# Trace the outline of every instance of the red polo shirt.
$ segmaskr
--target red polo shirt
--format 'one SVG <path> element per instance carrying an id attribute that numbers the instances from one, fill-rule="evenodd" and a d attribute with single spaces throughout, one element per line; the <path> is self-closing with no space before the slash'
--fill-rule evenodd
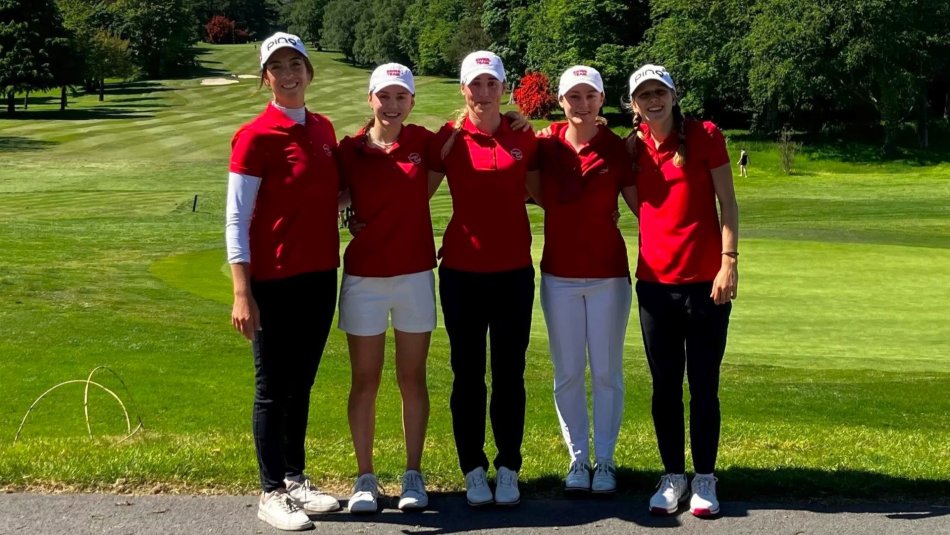
<path id="1" fill-rule="evenodd" d="M 255 280 L 278 279 L 309 272 L 330 270 L 339 266 L 339 236 L 337 228 L 337 198 L 339 187 L 335 157 L 336 141 L 333 126 L 326 117 L 308 111 L 305 125 L 299 125 L 270 103 L 263 113 L 239 129 L 232 139 L 231 172 L 260 177 L 261 181 L 250 226 L 251 274 Z"/>
<path id="2" fill-rule="evenodd" d="M 672 161 L 679 144 L 678 132 L 674 131 L 657 148 L 646 125 L 640 125 L 646 138 L 639 142 L 637 184 L 640 207 L 640 237 L 639 256 L 636 277 L 641 280 L 671 284 L 713 281 L 721 266 L 721 231 L 715 191 L 710 171 L 729 162 L 725 141 L 720 131 L 713 123 L 686 120 L 686 162 L 683 168 L 676 167 Z"/>
<path id="3" fill-rule="evenodd" d="M 415 273 L 432 269 L 436 265 L 433 235 L 428 202 L 427 169 L 426 161 L 429 142 L 435 134 L 424 128 L 414 125 L 404 125 L 395 143 L 388 152 L 366 145 L 363 131 L 352 137 L 346 137 L 340 142 L 339 159 L 343 183 L 350 188 L 353 207 L 357 219 L 366 226 L 349 242 L 344 255 L 344 270 L 347 274 L 366 277 L 387 277 Z"/>
<path id="4" fill-rule="evenodd" d="M 632 161 L 625 148 L 624 141 L 604 126 L 600 126 L 596 135 L 576 153 L 565 137 L 569 127 L 566 122 L 551 124 L 551 137 L 539 139 L 539 158 L 541 173 L 541 194 L 544 207 L 544 230 L 545 240 L 540 269 L 545 273 L 561 277 L 582 278 L 629 277 L 629 269 L 625 242 L 613 218 L 618 206 L 618 196 L 621 188 L 634 185 Z"/>
<path id="5" fill-rule="evenodd" d="M 473 272 L 501 272 L 531 266 L 531 230 L 524 202 L 526 191 L 526 172 L 537 169 L 537 140 L 532 132 L 513 131 L 506 117 L 502 117 L 500 126 L 493 135 L 482 132 L 466 117 L 451 150 L 443 161 L 441 157 L 441 149 L 454 130 L 454 123 L 448 123 L 439 131 L 430 147 L 429 165 L 432 170 L 446 173 L 453 202 L 453 213 L 444 235 L 440 253 L 443 267 Z"/>

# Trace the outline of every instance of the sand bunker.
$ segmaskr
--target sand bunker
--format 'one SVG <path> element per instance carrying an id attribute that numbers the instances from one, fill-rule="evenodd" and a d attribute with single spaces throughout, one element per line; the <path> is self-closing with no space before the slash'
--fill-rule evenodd
<path id="1" fill-rule="evenodd" d="M 259 78 L 259 75 L 241 74 L 242 75 L 238 75 L 238 78 L 245 79 L 255 79 Z"/>
<path id="2" fill-rule="evenodd" d="M 220 78 L 210 78 L 201 80 L 201 85 L 205 85 L 214 86 L 223 85 L 236 84 L 240 82 L 234 79 Z"/>

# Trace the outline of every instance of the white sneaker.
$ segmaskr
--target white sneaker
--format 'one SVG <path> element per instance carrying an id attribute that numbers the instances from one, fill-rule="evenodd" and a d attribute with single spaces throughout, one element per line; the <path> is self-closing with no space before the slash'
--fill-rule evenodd
<path id="1" fill-rule="evenodd" d="M 503 466 L 498 468 L 497 473 L 495 495 L 494 499 L 497 505 L 508 506 L 514 506 L 520 504 L 520 492 L 518 486 L 518 473 Z"/>
<path id="2" fill-rule="evenodd" d="M 583 462 L 575 461 L 571 463 L 568 473 L 565 478 L 565 485 L 564 490 L 568 493 L 585 493 L 591 491 L 591 481 L 590 466 Z"/>
<path id="3" fill-rule="evenodd" d="M 488 485 L 487 478 L 485 471 L 482 467 L 478 467 L 465 475 L 466 483 L 466 497 L 469 505 L 475 507 L 483 506 L 493 503 L 494 499 L 491 490 Z"/>
<path id="4" fill-rule="evenodd" d="M 311 480 L 305 476 L 302 483 L 285 479 L 285 484 L 289 495 L 295 501 L 297 505 L 307 513 L 326 513 L 336 511 L 341 508 L 339 501 L 334 497 L 320 490 L 315 486 L 312 485 Z"/>
<path id="5" fill-rule="evenodd" d="M 378 510 L 378 500 L 379 484 L 375 475 L 371 473 L 367 473 L 358 477 L 355 484 L 353 493 L 349 500 L 348 505 L 349 512 L 353 514 L 365 514 L 376 513 Z"/>
<path id="6" fill-rule="evenodd" d="M 261 494 L 257 515 L 259 519 L 280 530 L 293 531 L 298 531 L 312 528 L 313 524 L 302 509 L 300 509 L 284 488 Z"/>
<path id="7" fill-rule="evenodd" d="M 412 510 L 420 510 L 428 507 L 428 497 L 425 488 L 424 480 L 420 472 L 413 470 L 407 470 L 403 476 L 402 481 L 402 492 L 398 504 L 398 508 L 403 511 Z"/>
<path id="8" fill-rule="evenodd" d="M 651 513 L 659 515 L 669 515 L 674 513 L 678 510 L 680 502 L 684 501 L 687 496 L 687 480 L 685 474 L 674 474 L 670 473 L 662 476 L 658 485 L 658 489 L 655 494 L 650 498 L 649 509 Z"/>
<path id="9" fill-rule="evenodd" d="M 616 469 L 614 463 L 610 461 L 599 461 L 595 464 L 591 487 L 592 493 L 603 494 L 610 494 L 615 492 L 617 488 L 616 475 L 615 476 Z"/>
<path id="10" fill-rule="evenodd" d="M 709 517 L 717 515 L 720 510 L 719 504 L 716 493 L 716 479 L 712 474 L 694 475 L 691 486 L 693 492 L 690 502 L 690 510 L 693 515 L 699 517 Z"/>

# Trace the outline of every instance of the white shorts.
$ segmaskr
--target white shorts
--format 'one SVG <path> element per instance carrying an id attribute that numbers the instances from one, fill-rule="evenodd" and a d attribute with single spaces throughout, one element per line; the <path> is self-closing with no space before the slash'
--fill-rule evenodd
<path id="1" fill-rule="evenodd" d="M 359 336 L 371 336 L 383 333 L 387 330 L 391 313 L 393 328 L 403 332 L 414 333 L 430 332 L 436 328 L 436 316 L 434 282 L 434 274 L 431 270 L 411 274 L 389 277 L 362 277 L 344 274 L 340 291 L 338 328 L 348 333 Z"/>

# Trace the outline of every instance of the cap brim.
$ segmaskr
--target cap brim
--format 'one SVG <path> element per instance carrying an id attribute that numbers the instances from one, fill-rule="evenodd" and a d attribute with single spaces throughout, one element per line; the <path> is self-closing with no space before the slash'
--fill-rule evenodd
<path id="1" fill-rule="evenodd" d="M 563 90 L 559 89 L 558 98 L 564 95 L 571 90 L 580 85 L 586 85 L 600 92 L 600 93 L 604 93 L 603 87 L 599 87 L 590 81 L 584 80 L 575 83 L 568 87 Z"/>
<path id="2" fill-rule="evenodd" d="M 372 88 L 369 92 L 374 94 L 388 87 L 395 86 L 401 87 L 405 89 L 414 95 L 414 88 L 409 86 L 406 82 L 399 80 L 395 80 L 391 81 L 387 81 Z"/>
<path id="3" fill-rule="evenodd" d="M 473 71 L 467 74 L 466 79 L 462 80 L 463 85 L 469 85 L 471 81 L 479 75 L 484 74 L 488 74 L 500 81 L 504 83 L 505 79 L 503 76 L 500 80 L 497 76 L 497 72 L 493 69 L 489 68 L 481 68 Z"/>
<path id="4" fill-rule="evenodd" d="M 274 54 L 278 50 L 285 48 L 290 48 L 294 50 L 309 60 L 309 57 L 305 51 L 302 51 L 291 44 L 287 43 L 280 43 L 266 53 L 268 54 L 262 58 L 260 63 L 262 70 L 266 65 L 266 63 L 270 56 Z"/>
<path id="5" fill-rule="evenodd" d="M 635 93 L 637 89 L 647 81 L 654 80 L 661 82 L 665 86 L 671 90 L 675 91 L 675 87 L 669 83 L 661 77 L 653 75 L 649 75 L 638 81 L 636 85 L 631 88 L 629 95 L 631 96 Z"/>

